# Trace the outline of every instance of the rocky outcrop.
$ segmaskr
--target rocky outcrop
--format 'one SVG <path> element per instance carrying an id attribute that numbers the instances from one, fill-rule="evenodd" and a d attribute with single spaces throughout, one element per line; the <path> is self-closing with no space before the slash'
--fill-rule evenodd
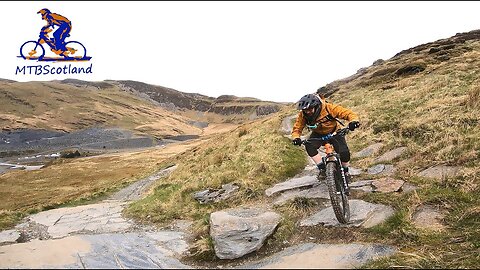
<path id="1" fill-rule="evenodd" d="M 255 98 L 243 97 L 238 97 L 231 95 L 222 95 L 217 98 L 210 97 L 195 93 L 187 93 L 164 87 L 152 85 L 140 82 L 127 80 L 109 81 L 108 82 L 116 85 L 125 91 L 131 93 L 148 100 L 168 110 L 174 111 L 179 110 L 193 110 L 201 112 L 209 112 L 223 115 L 244 114 L 250 114 L 254 113 L 258 116 L 267 115 L 279 111 L 284 105 L 280 103 L 272 102 L 266 102 Z"/>
<path id="2" fill-rule="evenodd" d="M 228 199 L 232 196 L 238 191 L 239 187 L 238 185 L 233 183 L 234 184 L 230 183 L 228 184 L 224 184 L 221 189 L 208 189 L 194 193 L 193 197 L 202 204 L 205 204 L 211 202 L 216 202 Z"/>
<path id="3" fill-rule="evenodd" d="M 462 33 L 458 33 L 454 36 L 446 39 L 441 39 L 434 42 L 430 42 L 425 44 L 422 44 L 418 46 L 404 50 L 396 54 L 393 58 L 398 58 L 398 57 L 406 54 L 418 52 L 423 51 L 428 51 L 428 53 L 434 53 L 437 51 L 432 51 L 432 48 L 437 48 L 443 46 L 450 46 L 443 49 L 452 49 L 456 44 L 460 44 L 464 43 L 469 40 L 480 40 L 480 30 L 476 30 Z"/>
<path id="4" fill-rule="evenodd" d="M 109 83 L 105 82 L 96 82 L 84 81 L 76 79 L 65 79 L 60 81 L 60 83 L 62 83 L 72 85 L 78 87 L 84 87 L 84 88 L 88 87 L 92 87 L 100 90 L 113 87 L 113 85 Z"/>
<path id="5" fill-rule="evenodd" d="M 278 105 L 245 105 L 240 103 L 236 105 L 227 104 L 229 105 L 220 105 L 216 104 L 211 106 L 208 112 L 211 112 L 224 115 L 241 114 L 245 114 L 254 113 L 258 116 L 266 115 L 277 112 L 282 108 Z"/>
<path id="6" fill-rule="evenodd" d="M 195 93 L 186 93 L 175 90 L 170 88 L 159 86 L 152 85 L 141 82 L 126 80 L 121 80 L 119 81 L 111 81 L 121 87 L 123 90 L 130 91 L 134 90 L 145 94 L 149 97 L 157 102 L 163 107 L 167 108 L 167 109 L 172 107 L 168 104 L 173 104 L 177 108 L 181 108 L 199 111 L 203 112 L 207 111 L 210 107 L 211 103 L 215 100 L 214 98 Z"/>
<path id="7" fill-rule="evenodd" d="M 263 245 L 266 238 L 272 234 L 280 221 L 281 216 L 277 213 L 256 207 L 254 208 L 241 208 L 231 209 L 215 212 L 210 215 L 210 234 L 213 240 L 215 253 L 218 258 L 223 259 L 235 259 L 259 249 Z"/>

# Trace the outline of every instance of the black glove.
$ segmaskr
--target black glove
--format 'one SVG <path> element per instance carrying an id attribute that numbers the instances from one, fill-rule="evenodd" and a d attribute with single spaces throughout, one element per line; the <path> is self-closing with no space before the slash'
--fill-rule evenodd
<path id="1" fill-rule="evenodd" d="M 349 123 L 348 128 L 349 129 L 352 131 L 359 127 L 360 125 L 361 124 L 357 121 L 353 121 Z"/>
<path id="2" fill-rule="evenodd" d="M 292 145 L 301 145 L 302 143 L 300 138 L 297 138 L 293 139 L 292 143 L 294 144 Z"/>

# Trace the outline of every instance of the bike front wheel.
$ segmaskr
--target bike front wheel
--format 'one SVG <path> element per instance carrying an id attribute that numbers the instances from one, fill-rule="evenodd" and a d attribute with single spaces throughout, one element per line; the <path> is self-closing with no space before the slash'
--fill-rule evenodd
<path id="1" fill-rule="evenodd" d="M 346 193 L 338 166 L 335 162 L 328 162 L 326 165 L 326 182 L 328 189 L 331 202 L 335 215 L 337 219 L 340 223 L 345 224 L 349 222 L 350 218 L 350 211 L 348 197 Z"/>
<path id="2" fill-rule="evenodd" d="M 20 56 L 24 59 L 33 60 L 37 60 L 35 59 L 41 60 L 45 55 L 45 50 L 43 46 L 39 43 L 36 41 L 26 41 L 20 48 Z"/>

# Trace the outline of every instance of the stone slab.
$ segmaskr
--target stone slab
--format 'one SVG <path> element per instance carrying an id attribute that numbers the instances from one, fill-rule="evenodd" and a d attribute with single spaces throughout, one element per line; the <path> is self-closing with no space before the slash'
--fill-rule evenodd
<path id="1" fill-rule="evenodd" d="M 234 269 L 354 269 L 359 268 L 370 260 L 392 255 L 398 250 L 394 247 L 376 244 L 361 244 L 357 243 L 343 244 L 325 244 L 306 243 L 290 247 L 278 253 L 258 261 L 237 267 Z"/>
<path id="2" fill-rule="evenodd" d="M 309 175 L 298 178 L 294 178 L 290 180 L 277 184 L 272 187 L 265 190 L 265 194 L 268 196 L 272 196 L 273 194 L 287 190 L 303 187 L 307 186 L 311 186 L 315 184 L 318 184 L 319 182 L 316 176 Z"/>
<path id="3" fill-rule="evenodd" d="M 349 200 L 351 218 L 349 224 L 340 224 L 336 218 L 332 206 L 328 207 L 305 219 L 300 222 L 300 226 L 314 226 L 320 224 L 327 226 L 361 227 L 368 228 L 376 225 L 382 222 L 392 215 L 393 215 L 394 211 L 390 206 L 369 203 L 361 200 Z"/>

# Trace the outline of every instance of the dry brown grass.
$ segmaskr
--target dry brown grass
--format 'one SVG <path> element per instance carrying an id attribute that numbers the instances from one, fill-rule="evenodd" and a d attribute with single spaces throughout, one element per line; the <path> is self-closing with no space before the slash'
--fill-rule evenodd
<path id="1" fill-rule="evenodd" d="M 480 222 L 478 211 L 480 204 L 479 188 L 480 184 L 480 114 L 479 108 L 480 90 L 479 84 L 480 78 L 480 41 L 464 43 L 472 49 L 463 54 L 457 52 L 450 60 L 441 62 L 429 61 L 425 70 L 420 73 L 390 80 L 386 78 L 367 81 L 353 81 L 341 86 L 342 91 L 332 95 L 330 99 L 352 109 L 359 114 L 363 126 L 351 134 L 348 139 L 352 150 L 359 150 L 375 142 L 383 142 L 386 146 L 381 152 L 400 146 L 406 146 L 408 150 L 401 160 L 410 160 L 406 165 L 398 166 L 396 177 L 419 186 L 418 192 L 396 196 L 373 194 L 363 198 L 369 201 L 393 205 L 397 212 L 395 216 L 384 224 L 367 232 L 365 240 L 374 240 L 398 246 L 401 252 L 392 257 L 370 263 L 366 267 L 385 268 L 402 266 L 406 268 L 474 268 L 479 262 L 478 252 L 480 246 L 478 228 Z M 425 204 L 436 205 L 445 210 L 446 216 L 443 222 L 447 229 L 440 234 L 419 230 L 412 226 L 411 216 L 416 206 Z M 463 174 L 457 177 L 444 179 L 438 182 L 418 177 L 417 173 L 426 168 L 437 164 L 459 166 L 463 167 Z M 374 73 L 375 69 L 382 70 L 379 74 L 388 71 L 386 67 L 411 62 L 419 55 L 407 55 L 398 59 L 386 61 L 385 65 L 374 67 L 369 72 Z M 354 160 L 351 165 L 365 169 L 373 164 L 373 157 L 360 160 Z M 463 240 L 459 242 L 451 241 L 460 235 L 464 235 Z"/>
<path id="2" fill-rule="evenodd" d="M 153 173 L 162 167 L 162 162 L 168 162 L 168 159 L 201 143 L 201 139 L 189 142 L 178 143 L 147 150 L 134 152 L 127 152 L 75 159 L 62 159 L 54 161 L 51 165 L 36 171 L 11 171 L 0 175 L 0 195 L 2 199 L 0 203 L 0 228 L 11 227 L 17 220 L 14 216 L 20 217 L 27 213 L 39 211 L 59 206 L 68 203 L 85 203 L 96 198 L 101 198 L 117 189 Z"/>
<path id="3" fill-rule="evenodd" d="M 477 80 L 476 84 L 472 85 L 470 91 L 468 92 L 468 96 L 466 100 L 466 104 L 468 108 L 475 110 L 480 108 L 480 84 Z"/>
<path id="4" fill-rule="evenodd" d="M 72 131 L 98 125 L 109 127 L 120 127 L 147 133 L 159 137 L 178 134 L 200 134 L 202 130 L 188 124 L 189 119 L 172 113 L 125 92 L 115 87 L 99 90 L 84 88 L 53 82 L 4 83 L 0 82 L 0 128 L 5 129 L 27 128 L 52 129 L 67 131 Z"/>

